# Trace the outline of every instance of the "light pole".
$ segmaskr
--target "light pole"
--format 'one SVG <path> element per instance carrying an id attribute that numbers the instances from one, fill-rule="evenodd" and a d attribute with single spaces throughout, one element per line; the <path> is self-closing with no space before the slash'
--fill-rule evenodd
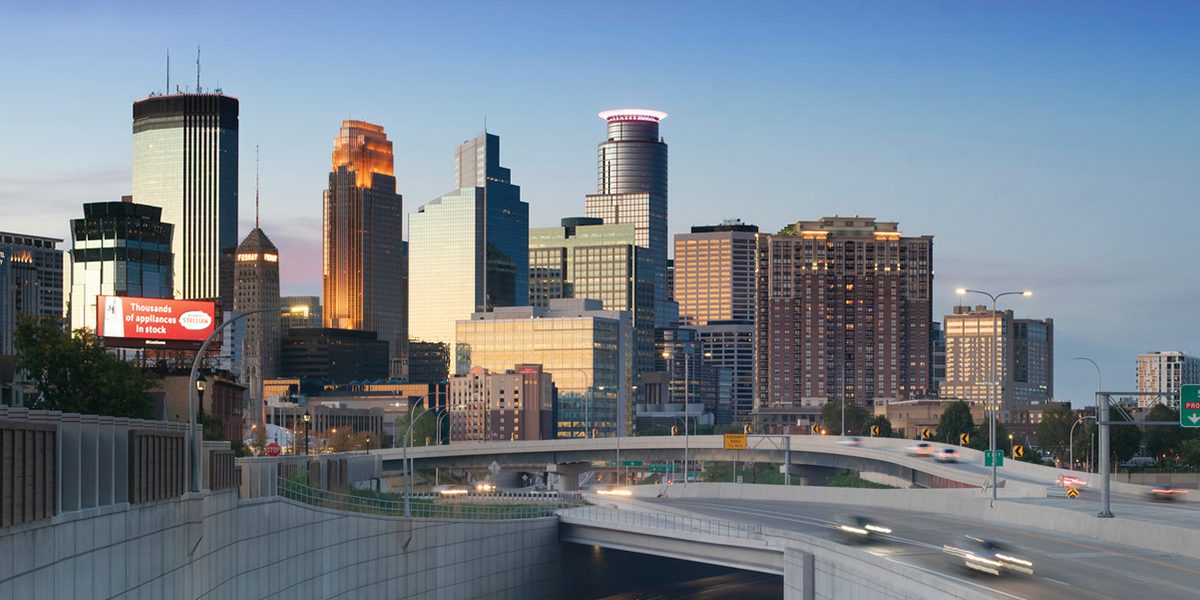
<path id="1" fill-rule="evenodd" d="M 1032 291 L 1027 290 L 1023 291 L 1004 292 L 994 295 L 988 292 L 963 288 L 957 288 L 956 293 L 961 296 L 971 292 L 988 296 L 992 301 L 992 342 L 991 346 L 992 360 L 990 360 L 992 373 L 989 400 L 989 447 L 992 457 L 992 503 L 997 499 L 997 483 L 996 432 L 997 413 L 999 401 L 999 373 L 995 360 L 996 346 L 999 340 L 999 336 L 997 320 L 997 306 L 999 298 L 1009 295 L 1020 295 L 1026 297 L 1032 296 Z"/>
<path id="2" fill-rule="evenodd" d="M 444 411 L 439 411 L 436 419 L 437 437 L 437 445 L 442 445 L 442 427 L 441 423 L 443 418 L 448 418 L 449 412 L 442 410 Z"/>
<path id="3" fill-rule="evenodd" d="M 407 429 L 405 433 L 405 441 L 402 460 L 404 467 L 404 511 L 405 517 L 411 517 L 410 502 L 409 503 L 411 471 L 409 464 L 408 455 L 409 439 L 413 427 L 418 419 L 426 415 L 429 411 L 424 411 L 413 419 L 410 411 L 410 418 Z"/>
<path id="4" fill-rule="evenodd" d="M 1069 437 L 1069 452 L 1070 468 L 1075 470 L 1075 466 L 1073 458 L 1073 433 L 1076 426 L 1087 419 L 1095 419 L 1095 416 L 1088 416 L 1084 415 L 1079 417 L 1073 424 L 1070 430 Z M 1089 464 L 1089 473 L 1091 469 Z"/>

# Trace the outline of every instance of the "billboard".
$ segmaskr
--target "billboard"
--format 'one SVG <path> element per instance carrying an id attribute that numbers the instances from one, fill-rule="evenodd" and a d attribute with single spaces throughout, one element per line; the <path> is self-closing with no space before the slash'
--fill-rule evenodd
<path id="1" fill-rule="evenodd" d="M 97 297 L 97 335 L 102 338 L 107 346 L 128 347 L 197 348 L 213 331 L 216 323 L 214 302 L 101 295 Z"/>

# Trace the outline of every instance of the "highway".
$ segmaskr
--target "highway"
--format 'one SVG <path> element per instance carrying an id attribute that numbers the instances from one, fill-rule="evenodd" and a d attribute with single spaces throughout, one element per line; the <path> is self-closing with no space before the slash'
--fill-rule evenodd
<path id="1" fill-rule="evenodd" d="M 720 519 L 756 523 L 765 528 L 794 531 L 837 541 L 844 541 L 830 528 L 838 515 L 867 514 L 892 529 L 885 542 L 862 546 L 865 551 L 919 568 L 984 590 L 1000 598 L 1021 599 L 1108 598 L 1117 599 L 1140 598 L 1194 600 L 1200 596 L 1200 567 L 1194 560 L 1111 545 L 1052 532 L 989 524 L 972 523 L 957 518 L 892 510 L 847 508 L 829 504 L 711 499 L 664 499 L 651 502 Z M 1034 562 L 1034 575 L 1008 575 L 1001 577 L 973 573 L 950 563 L 943 551 L 943 544 L 966 534 L 1007 542 L 1023 553 L 1017 554 Z"/>

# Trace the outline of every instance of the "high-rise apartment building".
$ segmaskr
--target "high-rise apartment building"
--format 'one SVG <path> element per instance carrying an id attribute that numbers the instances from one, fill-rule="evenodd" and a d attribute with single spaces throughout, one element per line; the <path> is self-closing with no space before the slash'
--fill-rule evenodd
<path id="1" fill-rule="evenodd" d="M 240 324 L 240 347 L 235 349 L 234 368 L 240 382 L 249 386 L 251 406 L 250 415 L 258 415 L 263 380 L 278 376 L 280 365 L 281 327 L 279 277 L 279 251 L 257 224 L 237 248 L 235 259 L 234 311 L 239 313 L 271 309 L 246 316 Z"/>
<path id="2" fill-rule="evenodd" d="M 529 288 L 528 204 L 520 200 L 520 188 L 512 184 L 510 170 L 500 166 L 500 137 L 486 132 L 459 145 L 456 152 L 456 189 L 424 205 L 409 217 L 409 309 L 410 337 L 414 340 L 446 343 L 451 349 L 451 359 L 455 360 L 455 323 L 476 313 L 498 307 L 527 305 Z M 451 372 L 464 373 L 472 364 L 461 365 L 455 362 Z"/>
<path id="3" fill-rule="evenodd" d="M 1142 393 L 1172 395 L 1178 394 L 1182 385 L 1189 384 L 1200 384 L 1200 357 L 1189 355 L 1179 351 L 1155 351 L 1139 355 L 1137 366 L 1137 377 L 1138 391 Z M 1152 396 L 1139 398 L 1139 406 L 1145 407 L 1150 405 L 1159 399 Z"/>
<path id="4" fill-rule="evenodd" d="M 694 327 L 704 360 L 709 366 L 726 371 L 729 377 L 728 408 L 730 421 L 738 423 L 748 423 L 752 421 L 754 402 L 754 326 L 752 321 L 722 321 L 712 320 L 706 325 Z M 724 422 L 724 416 L 718 413 L 718 422 Z"/>
<path id="5" fill-rule="evenodd" d="M 1043 320 L 1033 319 L 1013 319 L 1013 358 L 1014 362 L 1013 393 L 1014 401 L 1019 404 L 1037 403 L 1042 405 L 1054 399 L 1054 345 L 1053 320 L 1048 318 Z"/>
<path id="6" fill-rule="evenodd" d="M 403 285 L 406 267 L 402 253 L 402 196 L 396 193 L 392 147 L 382 126 L 355 120 L 344 120 L 334 143 L 329 184 L 324 194 L 323 261 L 323 318 L 325 327 L 371 331 L 389 344 L 390 371 L 395 377 L 403 374 L 407 332 L 407 311 Z"/>
<path id="7" fill-rule="evenodd" d="M 280 298 L 281 314 L 281 332 L 294 328 L 319 328 L 323 325 L 321 300 L 316 296 L 286 296 Z"/>
<path id="8" fill-rule="evenodd" d="M 734 321 L 752 323 L 755 315 L 756 257 L 759 234 L 757 226 L 744 224 L 739 221 L 730 221 L 719 225 L 691 227 L 691 233 L 674 235 L 674 300 L 679 305 L 680 325 L 685 326 L 701 326 L 713 321 Z"/>
<path id="9" fill-rule="evenodd" d="M 630 311 L 634 327 L 634 368 L 637 373 L 643 373 L 654 369 L 654 295 L 653 266 L 649 251 L 636 245 L 633 223 L 602 224 L 600 218 L 562 218 L 562 227 L 532 228 L 529 234 L 530 287 L 530 306 L 547 307 L 551 298 L 584 298 L 602 301 L 603 309 Z"/>
<path id="10" fill-rule="evenodd" d="M 132 180 L 133 197 L 139 203 L 162 208 L 161 221 L 174 225 L 172 241 L 174 298 L 217 300 L 220 310 L 227 311 L 232 308 L 233 278 L 233 253 L 237 244 L 238 186 L 238 100 L 218 93 L 185 93 L 150 97 L 133 104 Z"/>
<path id="11" fill-rule="evenodd" d="M 598 147 L 598 192 L 585 198 L 585 215 L 602 219 L 605 224 L 632 223 L 635 227 L 635 244 L 649 249 L 653 266 L 655 290 L 655 326 L 668 326 L 670 317 L 667 288 L 668 236 L 667 231 L 668 147 L 659 134 L 659 122 L 668 115 L 660 111 L 637 109 L 622 109 L 600 112 L 599 116 L 607 122 L 608 136 Z"/>
<path id="12" fill-rule="evenodd" d="M 0 355 L 14 355 L 13 337 L 19 316 L 63 318 L 63 252 L 56 247 L 61 239 L 0 231 Z"/>
<path id="13" fill-rule="evenodd" d="M 71 329 L 86 328 L 96 331 L 97 309 L 97 295 L 155 298 L 173 298 L 173 258 L 172 253 L 173 225 L 161 220 L 162 209 L 156 206 L 132 203 L 132 196 L 124 196 L 120 202 L 104 202 L 83 204 L 84 218 L 71 220 L 72 247 L 69 257 L 69 299 L 67 308 Z"/>
<path id="14" fill-rule="evenodd" d="M 953 315 L 947 315 L 944 320 L 945 380 L 940 382 L 939 396 L 945 399 L 961 399 L 976 406 L 981 415 L 987 408 L 987 403 L 994 392 L 999 402 L 999 418 L 1005 422 L 1012 422 L 1019 405 L 1049 402 L 1053 396 L 1053 320 L 1015 319 L 1011 310 L 994 312 L 987 306 L 955 306 Z M 999 382 L 998 389 L 993 390 L 993 382 Z"/>
<path id="15" fill-rule="evenodd" d="M 896 222 L 879 222 L 873 218 L 836 216 L 791 225 L 776 234 L 762 237 L 758 247 L 756 321 L 756 420 L 769 429 L 805 430 L 814 423 L 824 402 L 844 400 L 864 406 L 924 396 L 930 381 L 930 325 L 932 313 L 932 236 L 903 237 Z"/>
<path id="16" fill-rule="evenodd" d="M 469 319 L 457 322 L 458 363 L 502 372 L 515 364 L 541 364 L 544 371 L 551 373 L 558 390 L 557 427 L 558 437 L 578 437 L 629 435 L 632 423 L 630 396 L 632 389 L 632 328 L 629 312 L 603 310 L 600 301 L 585 299 L 554 299 L 547 308 L 523 307 L 497 307 L 494 311 L 473 313 Z"/>
<path id="17" fill-rule="evenodd" d="M 467 374 L 455 376 L 449 379 L 450 441 L 521 441 L 551 439 L 555 438 L 554 405 L 554 386 L 551 375 L 536 364 L 519 364 L 504 372 L 493 372 L 481 367 L 472 367 Z"/>

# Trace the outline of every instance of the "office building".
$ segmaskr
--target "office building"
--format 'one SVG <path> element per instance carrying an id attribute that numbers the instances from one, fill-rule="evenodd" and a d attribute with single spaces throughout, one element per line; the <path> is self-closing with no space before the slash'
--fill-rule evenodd
<path id="1" fill-rule="evenodd" d="M 636 109 L 602 111 L 599 116 L 607 122 L 608 136 L 598 147 L 598 189 L 596 194 L 585 196 L 586 216 L 600 218 L 606 224 L 631 223 L 635 226 L 636 245 L 649 249 L 653 266 L 655 295 L 655 326 L 669 326 L 670 312 L 668 308 L 667 275 L 668 251 L 667 217 L 668 201 L 668 147 L 659 134 L 659 122 L 668 115 L 659 111 Z"/>
<path id="2" fill-rule="evenodd" d="M 940 398 L 964 400 L 972 404 L 977 415 L 985 416 L 992 389 L 990 382 L 998 381 L 999 418 L 1005 422 L 1013 422 L 1019 405 L 1050 401 L 1053 393 L 1053 320 L 1015 319 L 1011 310 L 994 312 L 987 306 L 956 306 L 953 314 L 945 317 L 945 380 L 940 384 Z"/>
<path id="3" fill-rule="evenodd" d="M 691 328 L 657 328 L 656 336 L 655 371 L 668 373 L 665 402 L 674 405 L 686 406 L 693 424 L 726 424 L 731 422 L 731 400 L 728 373 L 724 375 L 725 381 L 723 386 L 721 370 L 711 365 L 696 330 Z M 701 409 L 697 413 L 695 406 Z"/>
<path id="4" fill-rule="evenodd" d="M 14 355 L 13 337 L 19 318 L 23 316 L 38 318 L 45 317 L 63 319 L 63 252 L 56 247 L 62 239 L 0 231 L 0 355 Z"/>
<path id="5" fill-rule="evenodd" d="M 328 328 L 372 331 L 389 344 L 390 372 L 398 377 L 403 374 L 407 338 L 407 314 L 403 284 L 406 267 L 402 247 L 402 196 L 396 193 L 392 147 L 383 127 L 362 121 L 344 120 L 334 143 L 332 166 L 324 196 L 323 253 L 323 323 Z"/>
<path id="6" fill-rule="evenodd" d="M 550 374 L 543 371 L 541 365 L 519 364 L 504 372 L 493 372 L 481 367 L 472 367 L 467 374 L 455 376 L 449 379 L 450 433 L 451 442 L 492 441 L 524 441 L 555 438 L 554 403 L 554 385 Z"/>
<path id="7" fill-rule="evenodd" d="M 239 103 L 237 99 L 218 93 L 189 93 L 153 96 L 133 104 L 132 189 L 135 202 L 162 208 L 161 221 L 172 224 L 173 292 L 175 298 L 216 300 L 221 311 L 231 311 L 233 287 L 233 253 L 237 244 Z"/>
<path id="8" fill-rule="evenodd" d="M 386 341 L 380 340 L 375 332 L 332 328 L 317 328 L 309 329 L 295 328 L 286 332 L 281 341 L 279 377 L 318 379 L 330 383 L 341 383 L 359 380 L 388 379 L 389 355 L 389 346 Z"/>
<path id="9" fill-rule="evenodd" d="M 903 237 L 896 222 L 878 222 L 874 218 L 833 216 L 818 221 L 798 222 L 761 239 L 758 247 L 756 321 L 756 419 L 769 429 L 803 432 L 810 430 L 825 402 L 846 400 L 871 409 L 875 404 L 924 396 L 929 385 L 931 353 L 930 330 L 932 311 L 932 236 Z"/>
<path id="10" fill-rule="evenodd" d="M 1013 358 L 1014 362 L 1013 391 L 1014 400 L 1018 405 L 1033 404 L 1044 404 L 1054 399 L 1054 351 L 1053 320 L 1049 318 L 1043 320 L 1033 319 L 1013 319 Z"/>
<path id="11" fill-rule="evenodd" d="M 722 413 L 718 413 L 718 423 L 730 422 L 748 423 L 752 421 L 754 402 L 754 326 L 752 322 L 740 321 L 725 321 L 711 320 L 706 325 L 694 327 L 702 354 L 707 364 L 714 368 L 726 371 L 729 378 L 728 407 L 730 420 L 726 421 Z"/>
<path id="12" fill-rule="evenodd" d="M 714 321 L 753 323 L 755 314 L 756 264 L 756 250 L 759 236 L 757 226 L 744 224 L 739 221 L 728 221 L 719 225 L 691 227 L 691 233 L 674 235 L 674 301 L 679 305 L 680 325 L 685 326 L 702 326 Z"/>
<path id="13" fill-rule="evenodd" d="M 67 312 L 72 330 L 85 327 L 95 331 L 97 315 L 96 297 L 100 295 L 125 296 L 152 298 L 172 298 L 173 259 L 171 251 L 173 225 L 161 221 L 161 207 L 132 203 L 132 196 L 124 196 L 121 201 L 83 204 L 84 218 L 71 220 L 72 248 L 70 252 Z"/>
<path id="14" fill-rule="evenodd" d="M 237 248 L 235 259 L 235 280 L 233 308 L 236 313 L 257 312 L 232 325 L 238 327 L 239 338 L 234 350 L 234 370 L 240 381 L 248 386 L 250 394 L 251 415 L 260 414 L 256 409 L 261 403 L 262 380 L 278 376 L 280 365 L 281 328 L 279 277 L 279 253 L 276 247 L 258 225 L 256 219 L 256 226 Z"/>
<path id="15" fill-rule="evenodd" d="M 286 296 L 280 298 L 281 314 L 280 324 L 282 333 L 293 328 L 317 328 L 322 327 L 322 309 L 320 298 L 316 296 Z"/>
<path id="16" fill-rule="evenodd" d="M 530 285 L 530 306 L 547 307 L 550 299 L 563 298 L 584 298 L 602 301 L 603 309 L 630 311 L 634 327 L 634 370 L 640 374 L 654 369 L 654 286 L 651 256 L 648 250 L 635 244 L 635 227 L 630 223 L 605 225 L 597 218 L 562 218 L 562 226 L 530 229 L 529 236 Z"/>
<path id="17" fill-rule="evenodd" d="M 545 372 L 552 374 L 558 392 L 557 437 L 575 437 L 629 435 L 632 421 L 630 397 L 632 389 L 632 323 L 628 312 L 603 310 L 600 301 L 585 299 L 551 299 L 547 308 L 525 307 L 499 307 L 490 312 L 478 312 L 457 323 L 457 363 L 501 372 L 516 364 L 540 364 Z"/>
<path id="18" fill-rule="evenodd" d="M 1138 391 L 1142 393 L 1174 396 L 1178 394 L 1182 385 L 1189 384 L 1200 384 L 1200 358 L 1178 351 L 1155 351 L 1138 355 L 1137 378 Z M 1154 396 L 1143 396 L 1139 398 L 1139 407 L 1150 406 L 1161 399 Z"/>
<path id="19" fill-rule="evenodd" d="M 450 349 L 448 344 L 441 342 L 426 342 L 414 340 L 410 340 L 409 349 L 409 382 L 432 385 L 447 381 L 450 373 Z"/>
<path id="20" fill-rule="evenodd" d="M 446 343 L 451 350 L 451 360 L 455 360 L 455 322 L 469 318 L 473 313 L 506 306 L 528 305 L 529 276 L 528 241 L 528 204 L 520 200 L 520 188 L 512 184 L 510 170 L 500 166 L 500 137 L 486 132 L 459 145 L 456 152 L 456 186 L 454 190 L 424 205 L 409 217 L 409 307 L 410 337 L 415 340 Z M 451 372 L 464 372 L 471 366 L 454 363 Z"/>

